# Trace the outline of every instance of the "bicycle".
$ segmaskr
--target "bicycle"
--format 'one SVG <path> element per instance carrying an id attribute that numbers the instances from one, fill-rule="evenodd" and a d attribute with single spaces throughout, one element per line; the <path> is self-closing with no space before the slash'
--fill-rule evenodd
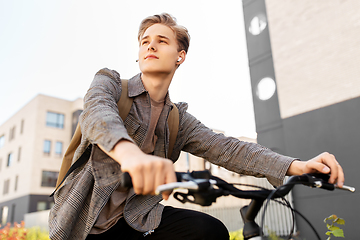
<path id="1" fill-rule="evenodd" d="M 289 202 L 283 199 L 292 189 L 295 185 L 300 184 L 314 188 L 320 188 L 332 191 L 338 186 L 328 183 L 329 175 L 323 174 L 305 174 L 297 176 L 293 176 L 289 177 L 285 184 L 277 188 L 271 190 L 251 185 L 229 183 L 220 178 L 212 175 L 207 169 L 203 171 L 183 172 L 176 172 L 177 182 L 167 184 L 159 186 L 156 190 L 156 194 L 160 194 L 165 191 L 180 189 L 187 189 L 188 193 L 178 192 L 174 192 L 174 198 L 183 203 L 187 202 L 204 206 L 209 206 L 216 201 L 218 197 L 231 195 L 238 198 L 251 199 L 250 204 L 245 206 L 240 209 L 240 215 L 244 222 L 243 231 L 244 240 L 250 240 L 263 239 L 264 235 L 263 230 L 266 209 L 271 199 L 288 207 L 292 212 L 292 228 L 287 239 L 291 239 L 294 231 L 295 223 L 295 213 L 304 219 L 312 229 L 319 240 L 321 239 L 317 231 L 305 217 L 299 212 L 292 208 Z M 132 186 L 131 178 L 129 174 L 125 172 L 122 176 L 123 186 L 128 187 Z M 233 185 L 242 185 L 260 188 L 258 190 L 241 190 Z M 255 218 L 264 204 L 263 212 L 260 225 L 255 222 Z M 355 192 L 355 187 L 343 186 L 342 190 L 346 190 L 351 192 Z M 276 200 L 282 198 L 283 202 Z"/>

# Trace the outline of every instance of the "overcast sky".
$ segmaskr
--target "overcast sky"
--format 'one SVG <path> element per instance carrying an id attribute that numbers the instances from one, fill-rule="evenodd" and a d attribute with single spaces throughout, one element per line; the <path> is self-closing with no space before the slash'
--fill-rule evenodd
<path id="1" fill-rule="evenodd" d="M 170 89 L 170 96 L 173 102 L 185 101 L 189 103 L 189 112 L 195 116 L 206 125 L 214 129 L 225 131 L 225 134 L 237 137 L 241 136 L 256 137 L 244 27 L 241 0 L 207 1 L 198 0 L 166 1 L 157 0 L 149 1 L 89 0 L 63 1 L 33 0 L 20 0 L 14 1 L 0 0 L 0 124 L 2 124 L 39 93 L 69 100 L 84 96 L 96 72 L 105 67 L 119 71 L 122 78 L 129 78 L 140 72 L 136 61 L 138 53 L 137 32 L 141 20 L 147 16 L 164 12 L 168 12 L 177 18 L 178 23 L 187 27 L 191 36 L 190 48 L 185 63 L 177 70 Z"/>

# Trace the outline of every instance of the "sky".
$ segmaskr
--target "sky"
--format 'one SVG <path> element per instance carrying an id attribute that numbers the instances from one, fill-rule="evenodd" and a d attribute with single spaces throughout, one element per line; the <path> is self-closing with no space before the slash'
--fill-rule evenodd
<path id="1" fill-rule="evenodd" d="M 159 0 L 147 1 L 93 0 L 59 1 L 37 0 L 20 0 L 14 1 L 0 0 L 0 126 L 38 94 L 48 95 L 72 101 L 84 96 L 96 72 L 105 67 L 118 71 L 123 79 L 129 79 L 140 71 L 136 61 L 138 54 L 137 32 L 141 20 L 148 16 L 165 12 L 169 13 L 177 19 L 178 23 L 188 29 L 191 37 L 190 46 L 186 60 L 176 72 L 170 87 L 170 97 L 173 102 L 187 102 L 189 106 L 188 111 L 210 128 L 222 131 L 227 135 L 238 137 L 243 136 L 256 138 L 254 115 L 253 107 L 241 0 L 207 1 L 200 0 L 164 1 Z"/>

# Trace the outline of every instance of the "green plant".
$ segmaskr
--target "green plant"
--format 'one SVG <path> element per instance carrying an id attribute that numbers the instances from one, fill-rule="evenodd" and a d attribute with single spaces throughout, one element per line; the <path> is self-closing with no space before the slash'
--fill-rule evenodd
<path id="1" fill-rule="evenodd" d="M 243 237 L 243 229 L 238 229 L 240 230 L 230 232 L 229 234 L 230 236 L 229 240 L 241 240 L 245 239 Z"/>
<path id="2" fill-rule="evenodd" d="M 345 225 L 345 220 L 341 218 L 339 218 L 335 215 L 332 215 L 324 219 L 324 221 L 327 225 L 328 230 L 326 233 L 326 235 L 330 236 L 326 239 L 329 240 L 330 240 L 332 235 L 335 237 L 343 237 L 344 239 L 344 233 L 342 229 L 340 229 L 340 227 L 334 225 L 336 224 L 341 225 Z M 329 220 L 331 224 L 327 223 Z"/>

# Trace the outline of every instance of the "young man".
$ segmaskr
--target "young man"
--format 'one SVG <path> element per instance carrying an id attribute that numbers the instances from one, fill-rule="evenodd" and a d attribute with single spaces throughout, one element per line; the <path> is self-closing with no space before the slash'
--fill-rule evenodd
<path id="1" fill-rule="evenodd" d="M 90 143 L 93 147 L 89 161 L 83 166 L 70 175 L 55 196 L 55 204 L 50 214 L 50 239 L 141 239 L 145 235 L 147 239 L 224 239 L 228 239 L 228 232 L 221 222 L 203 213 L 163 206 L 158 202 L 169 197 L 170 193 L 165 193 L 161 196 L 153 195 L 157 186 L 176 181 L 173 165 L 182 150 L 189 152 L 235 172 L 260 177 L 265 177 L 275 186 L 281 185 L 285 175 L 295 175 L 313 172 L 331 173 L 330 182 L 336 183 L 341 187 L 344 181 L 343 171 L 333 155 L 324 153 L 308 161 L 301 161 L 275 153 L 268 149 L 257 144 L 242 142 L 236 139 L 215 133 L 187 112 L 187 103 L 176 103 L 179 113 L 179 128 L 174 148 L 170 157 L 168 152 L 169 138 L 169 128 L 166 120 L 172 107 L 168 93 L 168 89 L 177 68 L 185 61 L 190 38 L 186 29 L 176 24 L 175 20 L 168 13 L 145 18 L 141 24 L 138 37 L 139 43 L 139 64 L 141 73 L 128 81 L 128 96 L 134 99 L 130 112 L 124 121 L 120 118 L 117 105 L 122 91 L 122 84 L 118 73 L 108 69 L 101 69 L 96 75 L 85 97 L 84 110 L 79 120 L 83 137 L 72 161 L 76 161 Z M 119 188 L 121 172 L 127 172 L 131 175 L 134 187 L 130 189 Z"/>

